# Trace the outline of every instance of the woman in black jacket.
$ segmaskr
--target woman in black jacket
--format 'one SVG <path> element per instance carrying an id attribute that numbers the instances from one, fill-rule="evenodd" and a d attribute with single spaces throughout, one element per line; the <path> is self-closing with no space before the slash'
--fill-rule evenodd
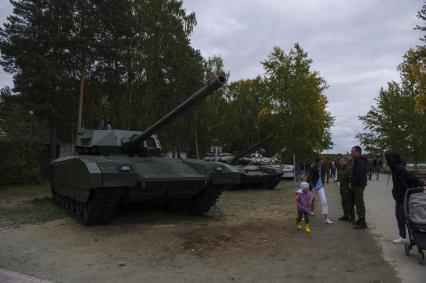
<path id="1" fill-rule="evenodd" d="M 308 177 L 308 181 L 313 192 L 313 196 L 311 210 L 311 215 L 313 215 L 313 206 L 315 198 L 315 195 L 318 195 L 321 204 L 322 212 L 326 224 L 334 224 L 328 217 L 329 210 L 326 196 L 324 187 L 326 173 L 324 169 L 324 160 L 320 157 L 315 160 L 315 164 L 311 167 L 310 172 Z"/>
<path id="2" fill-rule="evenodd" d="M 392 194 L 394 199 L 396 203 L 395 209 L 395 213 L 398 225 L 399 232 L 399 236 L 395 239 L 393 241 L 394 244 L 399 244 L 403 243 L 406 237 L 405 217 L 404 208 L 404 199 L 405 193 L 408 188 L 413 188 L 425 186 L 423 182 L 415 176 L 411 174 L 405 169 L 403 165 L 403 161 L 399 155 L 393 152 L 389 151 L 385 153 L 385 159 L 387 164 L 391 169 L 393 185 Z"/>

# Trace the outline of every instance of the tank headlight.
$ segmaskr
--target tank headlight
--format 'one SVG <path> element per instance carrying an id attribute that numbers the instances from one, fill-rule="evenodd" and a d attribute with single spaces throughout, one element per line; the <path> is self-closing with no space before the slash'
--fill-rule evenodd
<path id="1" fill-rule="evenodd" d="M 222 172 L 223 170 L 223 168 L 219 166 L 220 167 L 216 167 L 216 171 L 218 172 Z"/>
<path id="2" fill-rule="evenodd" d="M 131 171 L 131 167 L 128 165 L 121 165 L 120 168 L 120 172 L 129 172 Z"/>

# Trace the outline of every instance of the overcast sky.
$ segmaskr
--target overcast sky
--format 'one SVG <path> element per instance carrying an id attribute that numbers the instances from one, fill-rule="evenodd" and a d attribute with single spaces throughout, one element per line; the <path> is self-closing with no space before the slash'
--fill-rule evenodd
<path id="1" fill-rule="evenodd" d="M 297 41 L 314 61 L 313 66 L 327 80 L 329 87 L 326 92 L 329 102 L 329 110 L 336 119 L 332 132 L 335 146 L 331 152 L 344 152 L 357 142 L 354 138 L 356 133 L 362 131 L 362 126 L 357 117 L 367 112 L 380 88 L 392 80 L 400 80 L 396 68 L 406 50 L 419 44 L 420 33 L 412 29 L 419 22 L 415 15 L 424 2 L 420 0 L 227 0 L 184 0 L 184 5 L 188 12 L 195 11 L 198 23 L 192 36 L 192 43 L 195 48 L 200 49 L 204 56 L 218 55 L 223 57 L 226 69 L 231 73 L 231 81 L 252 78 L 263 73 L 260 62 L 268 56 L 274 46 L 278 46 L 288 51 Z M 7 0 L 0 0 L 0 19 L 3 23 L 12 10 Z M 11 84 L 11 77 L 0 70 L 0 87 Z"/>

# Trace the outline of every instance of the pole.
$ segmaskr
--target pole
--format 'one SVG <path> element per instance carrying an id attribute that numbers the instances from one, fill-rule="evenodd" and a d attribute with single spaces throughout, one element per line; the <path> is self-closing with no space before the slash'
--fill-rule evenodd
<path id="1" fill-rule="evenodd" d="M 83 103 L 84 87 L 86 71 L 86 70 L 83 66 L 81 73 L 80 81 L 79 96 L 78 104 L 77 123 L 77 134 L 81 128 L 82 120 Z"/>
<path id="2" fill-rule="evenodd" d="M 293 154 L 293 177 L 294 175 L 293 179 L 294 185 L 296 188 L 296 156 L 297 155 Z"/>
<path id="3" fill-rule="evenodd" d="M 255 129 L 256 127 L 257 139 L 258 144 L 259 142 L 259 134 L 258 127 L 256 124 Z"/>

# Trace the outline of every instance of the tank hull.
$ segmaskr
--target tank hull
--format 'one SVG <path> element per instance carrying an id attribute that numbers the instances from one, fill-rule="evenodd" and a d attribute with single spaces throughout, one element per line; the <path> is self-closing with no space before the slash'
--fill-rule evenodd
<path id="1" fill-rule="evenodd" d="M 53 195 L 55 203 L 66 209 L 73 216 L 83 224 L 99 224 L 109 222 L 119 204 L 138 201 L 161 202 L 177 202 L 184 203 L 187 209 L 196 214 L 201 214 L 208 211 L 215 203 L 222 191 L 240 182 L 240 173 L 232 167 L 226 164 L 189 159 L 183 160 L 158 157 L 131 157 L 127 155 L 116 155 L 112 156 L 70 156 L 59 158 L 52 163 L 52 177 L 51 182 Z M 97 214 L 91 218 L 90 211 Z"/>
<path id="2" fill-rule="evenodd" d="M 281 180 L 281 177 L 283 173 L 282 170 L 265 166 L 254 166 L 248 165 L 250 166 L 239 166 L 238 168 L 241 174 L 240 176 L 241 180 L 239 184 L 235 185 L 234 188 L 238 189 L 251 188 L 255 188 L 274 189 L 278 185 Z"/>

